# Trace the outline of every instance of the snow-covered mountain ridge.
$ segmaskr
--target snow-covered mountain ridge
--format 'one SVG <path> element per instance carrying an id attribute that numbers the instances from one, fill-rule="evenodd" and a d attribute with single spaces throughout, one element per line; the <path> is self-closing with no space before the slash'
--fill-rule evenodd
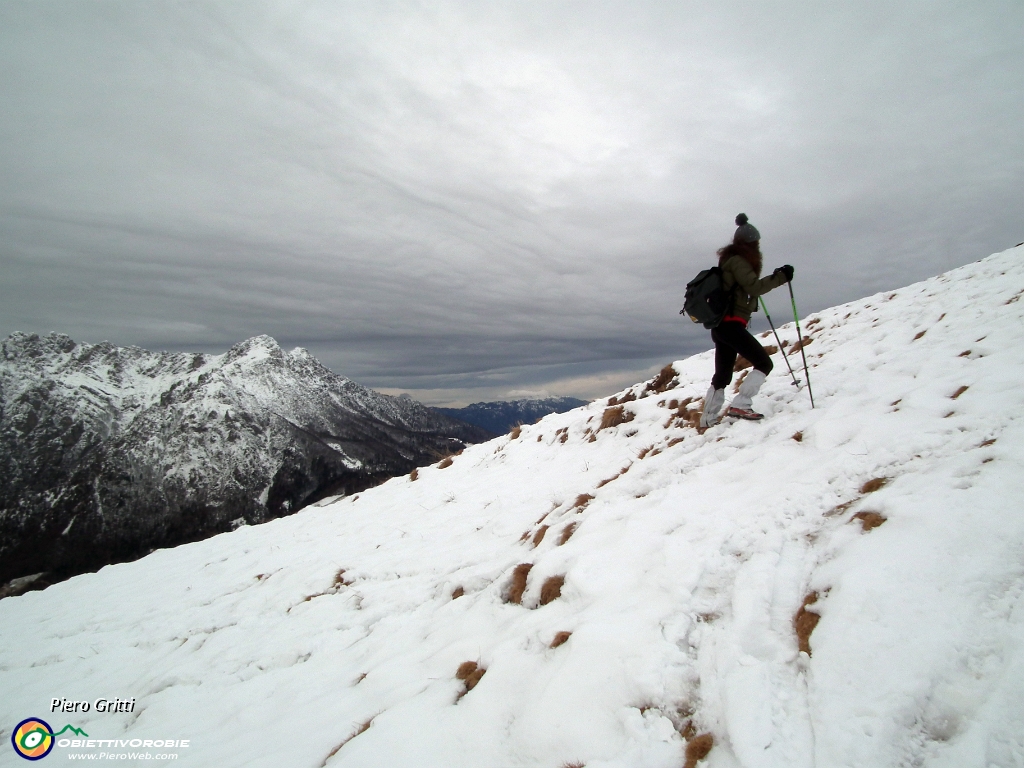
<path id="1" fill-rule="evenodd" d="M 292 511 L 327 494 L 359 489 L 463 447 L 463 441 L 486 439 L 488 433 L 439 415 L 419 403 L 378 394 L 326 369 L 302 348 L 287 353 L 267 335 L 240 343 L 221 355 L 162 353 L 103 344 L 77 344 L 67 336 L 15 334 L 0 343 L 0 497 L 0 582 L 44 571 L 57 578 L 228 529 L 232 521 L 257 522 Z"/>
<path id="2" fill-rule="evenodd" d="M 94 738 L 189 738 L 178 764 L 201 766 L 561 766 L 679 768 L 710 745 L 703 766 L 1023 766 L 1024 746 L 1024 518 L 1019 501 L 1024 457 L 1024 267 L 1017 248 L 912 286 L 821 312 L 803 322 L 817 409 L 789 381 L 781 355 L 756 404 L 768 415 L 763 423 L 732 422 L 698 434 L 690 422 L 713 370 L 710 352 L 674 364 L 673 373 L 575 411 L 557 415 L 345 500 L 82 576 L 37 593 L 0 601 L 0 729 L 46 713 L 51 698 L 136 697 L 134 714 L 67 716 Z M 792 344 L 796 331 L 788 325 L 779 331 Z M 7 750 L 0 765 L 21 761 Z"/>
<path id="3" fill-rule="evenodd" d="M 547 398 L 532 398 L 509 401 L 478 402 L 462 408 L 434 408 L 446 415 L 483 428 L 497 436 L 508 432 L 517 425 L 533 423 L 539 419 L 552 413 L 561 413 L 585 405 L 586 401 L 570 397 L 551 397 Z"/>

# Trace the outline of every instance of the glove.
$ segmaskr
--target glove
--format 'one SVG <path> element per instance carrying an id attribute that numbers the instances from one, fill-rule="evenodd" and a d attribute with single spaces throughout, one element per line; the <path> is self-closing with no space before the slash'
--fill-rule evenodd
<path id="1" fill-rule="evenodd" d="M 794 274 L 794 268 L 790 265 L 784 265 L 775 270 L 775 274 L 782 274 L 785 278 L 785 282 L 791 282 L 793 278 Z"/>

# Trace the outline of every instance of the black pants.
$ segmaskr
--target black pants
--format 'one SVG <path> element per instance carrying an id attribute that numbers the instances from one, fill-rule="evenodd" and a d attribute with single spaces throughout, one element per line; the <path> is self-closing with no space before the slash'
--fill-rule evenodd
<path id="1" fill-rule="evenodd" d="M 712 330 L 712 339 L 715 343 L 715 373 L 711 383 L 715 389 L 723 389 L 731 382 L 738 353 L 753 364 L 754 368 L 768 375 L 774 367 L 769 355 L 742 323 L 734 321 L 724 321 Z"/>

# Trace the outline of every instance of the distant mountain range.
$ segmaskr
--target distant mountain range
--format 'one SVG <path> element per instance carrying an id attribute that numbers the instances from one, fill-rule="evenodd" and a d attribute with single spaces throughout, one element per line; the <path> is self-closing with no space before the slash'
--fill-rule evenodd
<path id="1" fill-rule="evenodd" d="M 532 424 L 542 417 L 554 413 L 566 412 L 587 404 L 587 401 L 569 397 L 556 397 L 543 399 L 528 399 L 512 401 L 484 402 L 475 403 L 463 408 L 435 408 L 441 413 L 487 430 L 495 436 L 505 434 L 518 424 Z"/>
<path id="2" fill-rule="evenodd" d="M 36 586 L 151 551 L 287 514 L 327 496 L 358 491 L 491 437 L 488 431 L 451 418 L 410 399 L 385 396 L 331 372 L 302 348 L 287 353 L 268 335 L 250 339 L 219 355 L 156 352 L 101 344 L 79 344 L 67 336 L 14 334 L 0 343 L 0 575 L 0 582 L 42 573 Z"/>

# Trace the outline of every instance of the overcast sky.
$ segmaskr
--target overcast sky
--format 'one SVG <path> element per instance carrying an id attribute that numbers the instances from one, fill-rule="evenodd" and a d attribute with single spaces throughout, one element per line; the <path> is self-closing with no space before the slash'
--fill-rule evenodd
<path id="1" fill-rule="evenodd" d="M 59 331 L 79 341 L 217 353 L 252 335 L 271 334 L 285 347 L 305 346 L 336 372 L 389 393 L 405 392 L 434 405 L 541 393 L 598 397 L 645 377 L 651 367 L 711 347 L 708 333 L 678 315 L 685 283 L 733 236 L 735 214 L 744 210 L 761 232 L 767 270 L 792 263 L 801 314 L 910 283 L 1024 241 L 1024 2 L 1004 2 L 479 2 L 47 2 L 4 1 L 0 9 L 0 333 Z M 767 296 L 775 320 L 792 318 L 785 290 Z"/>

